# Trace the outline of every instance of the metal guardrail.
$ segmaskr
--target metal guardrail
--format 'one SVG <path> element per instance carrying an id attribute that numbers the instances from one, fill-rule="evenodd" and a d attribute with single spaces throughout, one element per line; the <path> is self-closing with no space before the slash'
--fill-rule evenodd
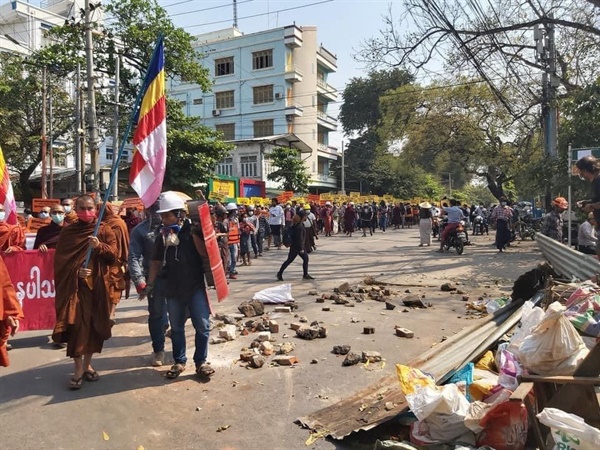
<path id="1" fill-rule="evenodd" d="M 599 274 L 600 274 L 600 262 L 592 256 L 581 253 L 546 236 L 539 233 L 537 233 L 535 237 L 537 243 L 545 258 L 559 274 L 569 279 L 576 278 L 580 280 L 587 280 Z"/>

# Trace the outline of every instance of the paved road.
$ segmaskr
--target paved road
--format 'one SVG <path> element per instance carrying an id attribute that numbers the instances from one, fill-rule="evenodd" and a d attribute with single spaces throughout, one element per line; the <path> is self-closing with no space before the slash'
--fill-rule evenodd
<path id="1" fill-rule="evenodd" d="M 290 340 L 296 343 L 295 355 L 302 361 L 297 367 L 266 367 L 257 370 L 245 369 L 235 362 L 241 348 L 250 345 L 252 334 L 224 344 L 209 346 L 209 358 L 218 371 L 210 383 L 199 383 L 190 370 L 174 381 L 164 379 L 165 368 L 155 369 L 148 366 L 150 346 L 147 334 L 145 303 L 134 299 L 123 301 L 118 310 L 118 324 L 94 366 L 103 376 L 98 383 L 86 383 L 80 391 L 73 392 L 65 388 L 71 373 L 71 363 L 63 352 L 48 345 L 48 332 L 24 332 L 12 341 L 15 348 L 10 354 L 12 365 L 7 369 L 0 369 L 0 418 L 11 449 L 159 449 L 170 448 L 241 449 L 304 449 L 309 433 L 294 423 L 297 418 L 333 403 L 393 372 L 395 363 L 406 362 L 449 335 L 474 322 L 466 318 L 460 296 L 439 292 L 439 285 L 448 280 L 461 282 L 460 287 L 474 297 L 485 293 L 494 296 L 509 292 L 513 279 L 536 265 L 541 256 L 532 242 L 520 243 L 507 253 L 498 255 L 491 246 L 491 237 L 474 238 L 475 246 L 467 247 L 463 256 L 437 254 L 432 248 L 418 248 L 418 229 L 376 232 L 374 237 L 320 237 L 317 252 L 311 254 L 310 271 L 317 279 L 303 282 L 300 262 L 295 262 L 285 274 L 285 281 L 292 283 L 294 296 L 300 305 L 299 314 L 329 325 L 329 337 L 308 342 L 296 339 L 286 325 L 295 320 L 290 314 L 270 314 L 282 325 L 277 341 Z M 392 288 L 425 296 L 432 308 L 402 313 L 403 307 L 387 312 L 380 302 L 368 301 L 351 308 L 332 306 L 332 312 L 323 312 L 314 297 L 307 294 L 311 288 L 325 293 L 345 280 L 356 284 L 367 275 L 395 284 Z M 215 312 L 235 312 L 239 304 L 260 289 L 276 285 L 275 273 L 288 252 L 276 249 L 267 252 L 250 267 L 241 267 L 239 279 L 232 282 L 230 299 L 214 306 Z M 350 344 L 354 350 L 377 350 L 386 358 L 386 365 L 342 367 L 340 358 L 330 352 L 335 344 Z M 320 440 L 309 447 L 317 449 L 349 448 L 350 443 Z M 415 330 L 416 339 L 408 340 L 394 337 L 394 324 Z M 376 327 L 375 335 L 364 335 L 361 330 L 367 325 Z M 218 433 L 217 428 L 228 425 L 228 429 Z M 188 324 L 188 343 L 193 343 Z"/>

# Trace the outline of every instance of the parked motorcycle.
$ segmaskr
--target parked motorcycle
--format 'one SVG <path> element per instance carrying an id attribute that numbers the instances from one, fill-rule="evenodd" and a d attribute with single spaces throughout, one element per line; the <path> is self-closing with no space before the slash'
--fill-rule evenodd
<path id="1" fill-rule="evenodd" d="M 432 232 L 433 238 L 439 237 L 440 233 L 441 233 L 440 226 L 440 220 L 438 217 L 434 217 L 432 223 Z"/>
<path id="2" fill-rule="evenodd" d="M 525 240 L 528 238 L 535 240 L 536 229 L 534 227 L 534 222 L 531 216 L 527 216 L 518 219 L 515 225 L 515 230 L 521 240 Z"/>
<path id="3" fill-rule="evenodd" d="M 467 241 L 467 236 L 465 232 L 465 226 L 464 221 L 461 221 L 459 225 L 450 233 L 444 247 L 447 252 L 450 248 L 454 248 L 457 254 L 460 255 L 463 253 L 465 245 Z"/>

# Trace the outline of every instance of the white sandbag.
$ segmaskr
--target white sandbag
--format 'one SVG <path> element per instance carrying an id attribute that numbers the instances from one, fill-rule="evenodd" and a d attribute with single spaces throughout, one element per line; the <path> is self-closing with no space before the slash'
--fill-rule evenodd
<path id="1" fill-rule="evenodd" d="M 570 450 L 597 450 L 600 446 L 600 430 L 586 424 L 582 418 L 573 414 L 566 413 L 558 409 L 552 408 L 546 408 L 536 416 L 540 422 L 551 429 L 551 436 L 555 444 L 553 450 L 569 449 Z"/>
<path id="2" fill-rule="evenodd" d="M 289 302 L 293 302 L 295 300 L 292 296 L 292 289 L 291 284 L 283 284 L 281 285 L 265 289 L 255 293 L 252 299 L 254 300 L 258 300 L 266 304 L 277 304 Z"/>
<path id="3" fill-rule="evenodd" d="M 533 302 L 528 301 L 523 304 L 522 316 L 519 325 L 510 340 L 507 350 L 516 355 L 520 346 L 525 338 L 532 333 L 533 329 L 538 326 L 543 319 L 545 314 L 542 308 L 534 306 Z"/>
<path id="4" fill-rule="evenodd" d="M 543 319 L 538 326 L 533 329 L 531 334 L 524 339 L 517 352 L 518 359 L 527 370 L 542 375 L 571 375 L 589 352 L 574 326 L 564 314 L 565 308 L 558 302 L 554 302 L 548 308 Z"/>

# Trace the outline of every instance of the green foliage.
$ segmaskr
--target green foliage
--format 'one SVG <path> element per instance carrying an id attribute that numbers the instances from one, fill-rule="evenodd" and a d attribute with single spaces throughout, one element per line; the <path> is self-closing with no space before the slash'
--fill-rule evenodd
<path id="1" fill-rule="evenodd" d="M 164 183 L 164 189 L 171 189 L 183 191 L 191 194 L 195 190 L 194 185 L 207 182 L 214 173 L 217 164 L 233 150 L 234 146 L 221 140 L 221 133 L 201 125 L 199 117 L 185 117 L 181 107 L 177 102 L 168 100 L 167 107 L 167 168 Z"/>
<path id="2" fill-rule="evenodd" d="M 293 191 L 297 193 L 303 193 L 308 192 L 308 183 L 310 179 L 305 166 L 296 149 L 281 147 L 275 147 L 268 156 L 276 170 L 268 174 L 267 178 L 272 181 L 280 182 L 280 188 L 285 191 Z"/>
<path id="3" fill-rule="evenodd" d="M 29 178 L 41 161 L 42 107 L 42 68 L 29 62 L 17 55 L 2 54 L 0 66 L 0 142 L 10 170 L 19 173 L 19 190 L 25 203 L 30 205 L 33 196 L 28 182 Z M 73 112 L 74 106 L 69 96 L 64 90 L 64 82 L 49 68 L 47 75 L 48 96 L 52 98 L 53 110 L 53 132 L 56 137 L 64 134 L 73 126 Z"/>

